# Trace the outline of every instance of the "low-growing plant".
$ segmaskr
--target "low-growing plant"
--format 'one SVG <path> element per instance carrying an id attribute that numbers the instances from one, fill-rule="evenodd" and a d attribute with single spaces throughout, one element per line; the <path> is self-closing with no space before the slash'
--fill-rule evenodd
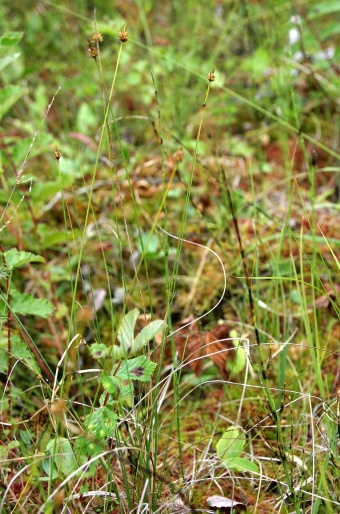
<path id="1" fill-rule="evenodd" d="M 253 461 L 247 458 L 240 456 L 242 453 L 246 444 L 245 434 L 236 427 L 229 427 L 223 434 L 217 443 L 216 446 L 217 455 L 228 469 L 240 471 L 249 471 L 255 473 L 259 473 L 260 471 L 258 465 Z"/>

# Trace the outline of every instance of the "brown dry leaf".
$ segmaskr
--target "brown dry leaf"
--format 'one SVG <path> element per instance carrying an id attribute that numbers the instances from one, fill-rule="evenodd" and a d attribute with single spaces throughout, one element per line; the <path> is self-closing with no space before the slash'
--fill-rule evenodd
<path id="1" fill-rule="evenodd" d="M 176 351 L 178 352 L 179 358 L 183 361 L 187 361 L 192 370 L 195 372 L 196 376 L 200 376 L 202 369 L 202 357 L 205 353 L 203 348 L 204 344 L 203 338 L 199 331 L 197 324 L 192 324 L 187 327 L 183 328 L 180 332 L 175 335 L 174 339 Z M 178 326 L 183 326 L 191 321 L 189 317 Z"/>
<path id="2" fill-rule="evenodd" d="M 209 332 L 201 333 L 197 324 L 193 323 L 176 334 L 174 338 L 176 350 L 181 360 L 186 361 L 193 371 L 195 372 L 196 376 L 201 376 L 203 361 L 202 357 L 205 356 L 209 357 L 217 367 L 223 379 L 228 379 L 229 375 L 226 364 L 231 349 L 235 349 L 231 341 L 219 341 L 222 339 L 228 338 L 230 330 L 226 324 L 221 325 L 217 325 Z M 179 328 L 194 320 L 194 316 L 189 316 L 178 325 Z"/>
<path id="3" fill-rule="evenodd" d="M 230 355 L 230 350 L 235 349 L 232 341 L 220 341 L 221 339 L 225 339 L 229 337 L 230 328 L 225 324 L 221 325 L 217 325 L 210 331 L 205 334 L 205 338 L 206 346 L 205 348 L 206 354 L 214 363 L 217 367 L 223 379 L 229 379 L 229 373 L 227 369 L 227 360 Z"/>

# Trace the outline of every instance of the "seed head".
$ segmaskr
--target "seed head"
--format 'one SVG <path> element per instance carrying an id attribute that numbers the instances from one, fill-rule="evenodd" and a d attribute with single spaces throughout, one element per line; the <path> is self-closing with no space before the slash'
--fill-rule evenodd
<path id="1" fill-rule="evenodd" d="M 57 416 L 63 413 L 66 407 L 66 401 L 62 399 L 63 400 L 57 400 L 51 405 L 50 409 L 52 414 L 56 416 Z"/>
<path id="2" fill-rule="evenodd" d="M 211 82 L 215 80 L 215 69 L 213 69 L 209 74 L 208 72 L 207 79 Z"/>
<path id="3" fill-rule="evenodd" d="M 92 46 L 92 43 L 89 38 L 85 38 L 87 39 L 88 47 L 88 56 L 95 59 L 98 55 L 98 51 L 96 47 Z"/>
<path id="4" fill-rule="evenodd" d="M 59 150 L 57 148 L 54 152 L 54 160 L 55 158 L 58 162 L 61 157 L 61 154 Z"/>
<path id="5" fill-rule="evenodd" d="M 128 32 L 126 30 L 127 25 L 125 25 L 122 31 L 119 32 L 118 38 L 120 41 L 124 43 L 125 42 L 128 40 Z"/>
<path id="6" fill-rule="evenodd" d="M 92 36 L 92 42 L 95 43 L 102 43 L 103 41 L 103 37 L 101 33 L 97 32 L 95 32 Z"/>
<path id="7" fill-rule="evenodd" d="M 97 48 L 96 48 L 92 46 L 88 48 L 88 55 L 90 58 L 94 58 L 94 59 L 98 56 L 98 52 Z"/>

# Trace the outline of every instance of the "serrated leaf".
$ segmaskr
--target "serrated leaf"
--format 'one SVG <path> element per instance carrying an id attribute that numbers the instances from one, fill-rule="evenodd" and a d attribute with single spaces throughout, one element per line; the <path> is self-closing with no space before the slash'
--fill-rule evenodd
<path id="1" fill-rule="evenodd" d="M 45 259 L 42 256 L 33 254 L 34 253 L 23 251 L 18 251 L 15 247 L 3 253 L 6 261 L 7 268 L 11 270 L 19 267 L 30 262 L 40 262 L 45 263 Z"/>
<path id="2" fill-rule="evenodd" d="M 110 348 L 108 348 L 105 344 L 99 343 L 95 343 L 88 347 L 89 348 L 91 355 L 94 359 L 98 359 L 105 358 L 109 354 Z"/>
<path id="3" fill-rule="evenodd" d="M 134 340 L 132 346 L 132 353 L 136 353 L 148 343 L 154 336 L 162 331 L 167 325 L 163 320 L 155 320 L 141 330 L 141 331 Z"/>
<path id="4" fill-rule="evenodd" d="M 119 364 L 115 366 L 114 365 L 113 374 L 118 367 L 120 367 L 115 375 L 124 380 L 135 380 L 143 382 L 147 382 L 150 380 L 153 373 L 157 365 L 157 364 L 151 361 L 145 356 L 141 356 L 135 358 L 123 361 L 120 366 Z"/>
<path id="5" fill-rule="evenodd" d="M 19 360 L 27 364 L 28 367 L 33 370 L 36 374 L 40 374 L 41 370 L 37 364 L 34 356 L 27 345 L 25 341 L 20 340 L 19 336 L 12 334 L 11 337 L 11 349 L 12 359 Z M 8 365 L 8 341 L 4 336 L 0 341 L 0 372 L 7 373 Z"/>
<path id="6" fill-rule="evenodd" d="M 124 400 L 125 400 L 128 398 L 134 397 L 133 396 L 134 392 L 134 388 L 133 384 L 129 384 L 123 387 L 122 386 L 119 396 L 119 401 Z"/>
<path id="7" fill-rule="evenodd" d="M 95 411 L 88 416 L 88 428 L 90 432 L 97 440 L 105 438 L 111 436 L 113 432 L 117 425 L 118 417 L 110 408 L 106 407 L 102 407 L 96 411 Z"/>
<path id="8" fill-rule="evenodd" d="M 22 32 L 6 31 L 0 38 L 0 46 L 8 48 L 9 47 L 18 44 L 19 42 L 22 38 L 24 33 Z"/>
<path id="9" fill-rule="evenodd" d="M 110 348 L 111 352 L 111 357 L 115 360 L 121 360 L 124 358 L 125 354 L 121 347 L 117 345 L 114 345 Z"/>
<path id="10" fill-rule="evenodd" d="M 52 314 L 54 310 L 54 306 L 49 300 L 43 299 L 38 299 L 34 298 L 31 294 L 21 293 L 13 290 L 10 294 L 11 298 L 11 302 L 10 307 L 12 312 L 23 315 L 34 315 L 46 318 Z"/>
<path id="11" fill-rule="evenodd" d="M 126 314 L 122 319 L 118 333 L 118 339 L 121 345 L 122 350 L 123 350 L 126 356 L 130 350 L 131 350 L 134 338 L 134 334 L 135 326 L 137 319 L 140 313 L 136 308 Z"/>
<path id="12" fill-rule="evenodd" d="M 216 445 L 216 451 L 220 458 L 224 461 L 231 461 L 238 457 L 242 451 L 245 444 L 245 437 L 243 433 L 241 433 L 239 429 L 235 427 L 229 427 L 224 433 Z"/>
<path id="13" fill-rule="evenodd" d="M 9 276 L 10 271 L 6 268 L 1 266 L 0 269 L 0 280 L 5 278 Z"/>
<path id="14" fill-rule="evenodd" d="M 23 93 L 23 89 L 19 86 L 10 85 L 5 87 L 0 90 L 0 121 L 6 113 L 19 99 Z"/>
<path id="15" fill-rule="evenodd" d="M 41 374 L 40 366 L 39 367 L 33 354 L 29 348 L 26 342 L 22 340 L 20 340 L 18 336 L 15 336 L 15 340 L 13 335 L 12 338 L 12 342 L 11 351 L 14 358 L 19 360 L 27 364 L 29 368 L 31 368 L 37 374 Z"/>

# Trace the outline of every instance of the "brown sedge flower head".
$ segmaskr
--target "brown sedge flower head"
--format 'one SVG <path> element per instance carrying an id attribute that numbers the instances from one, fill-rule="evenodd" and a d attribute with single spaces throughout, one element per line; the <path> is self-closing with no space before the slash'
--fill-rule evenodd
<path id="1" fill-rule="evenodd" d="M 92 46 L 92 42 L 87 38 L 88 48 L 88 56 L 95 59 L 98 55 L 98 51 L 96 47 Z"/>
<path id="2" fill-rule="evenodd" d="M 50 407 L 50 409 L 51 413 L 55 416 L 60 416 L 65 411 L 66 407 L 66 400 L 62 399 L 63 400 L 57 400 L 52 403 Z"/>
<path id="3" fill-rule="evenodd" d="M 96 58 L 98 56 L 98 52 L 96 48 L 91 46 L 88 50 L 88 56 L 91 58 Z"/>
<path id="4" fill-rule="evenodd" d="M 209 74 L 208 72 L 207 79 L 211 82 L 215 80 L 215 69 L 213 69 Z"/>
<path id="5" fill-rule="evenodd" d="M 101 33 L 97 32 L 95 32 L 92 36 L 92 42 L 94 43 L 98 43 L 98 44 L 103 42 L 103 37 Z"/>
<path id="6" fill-rule="evenodd" d="M 54 160 L 55 158 L 58 162 L 61 157 L 61 154 L 59 150 L 57 148 L 54 152 Z"/>
<path id="7" fill-rule="evenodd" d="M 119 32 L 118 39 L 123 43 L 127 41 L 128 39 L 128 32 L 126 30 L 127 25 L 125 25 L 122 31 Z"/>

